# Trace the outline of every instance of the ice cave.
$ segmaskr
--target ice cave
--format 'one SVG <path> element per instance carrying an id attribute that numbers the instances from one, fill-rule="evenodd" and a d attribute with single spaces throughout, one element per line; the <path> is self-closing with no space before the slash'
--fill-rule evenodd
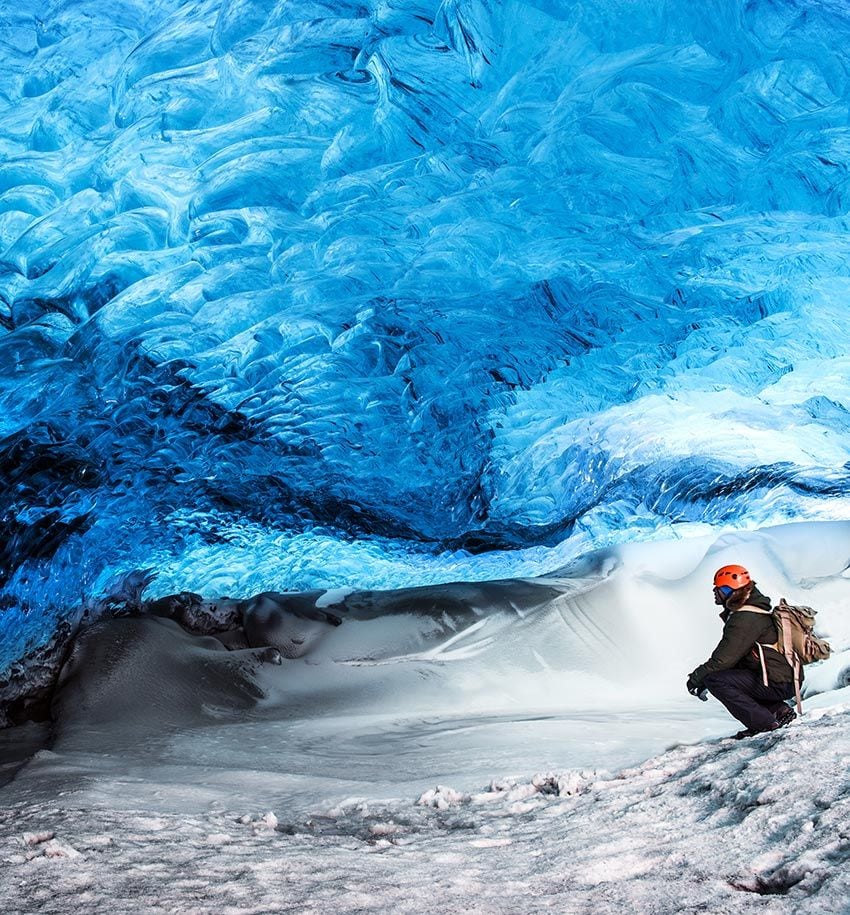
<path id="1" fill-rule="evenodd" d="M 9 915 L 364 913 L 831 915 L 850 913 L 850 74 L 850 1 L 835 0 L 6 0 L 0 3 L 0 908 Z M 754 617 L 759 593 L 778 662 L 793 667 L 773 605 L 812 607 L 830 657 L 806 663 L 794 721 L 751 728 L 718 689 L 694 690 L 688 675 L 709 658 L 719 673 L 757 671 L 754 640 L 729 664 L 721 650 L 737 620 Z M 732 565 L 748 570 L 743 606 L 728 604 L 714 573 Z"/>

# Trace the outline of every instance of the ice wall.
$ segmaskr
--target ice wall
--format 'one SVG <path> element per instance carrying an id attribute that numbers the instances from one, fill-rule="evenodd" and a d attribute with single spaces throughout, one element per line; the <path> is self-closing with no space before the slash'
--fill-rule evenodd
<path id="1" fill-rule="evenodd" d="M 105 592 L 112 574 L 138 566 L 158 568 L 162 592 L 186 587 L 211 593 L 336 586 L 375 587 L 541 573 L 592 547 L 698 530 L 847 517 L 850 353 L 847 207 L 849 6 L 838 0 L 613 0 L 527 3 L 478 0 L 205 0 L 21 0 L 0 8 L 0 565 L 4 582 L 2 667 L 52 629 L 70 605 Z"/>

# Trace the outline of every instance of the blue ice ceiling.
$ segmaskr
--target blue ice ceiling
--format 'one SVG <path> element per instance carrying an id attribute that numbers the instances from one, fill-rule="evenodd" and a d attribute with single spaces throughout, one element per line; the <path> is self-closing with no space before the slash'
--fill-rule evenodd
<path id="1" fill-rule="evenodd" d="M 514 2 L 311 2 L 295 0 L 21 0 L 0 10 L 0 507 L 6 621 L 29 606 L 63 606 L 103 590 L 113 574 L 139 566 L 159 569 L 158 591 L 187 587 L 207 593 L 349 585 L 371 587 L 544 572 L 594 545 L 668 535 L 681 523 L 750 527 L 787 519 L 848 517 L 850 422 L 850 235 L 848 231 L 850 4 L 837 0 Z"/>

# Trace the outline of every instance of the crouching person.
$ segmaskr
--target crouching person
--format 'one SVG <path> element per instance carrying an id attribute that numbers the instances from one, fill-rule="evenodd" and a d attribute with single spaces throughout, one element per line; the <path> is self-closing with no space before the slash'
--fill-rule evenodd
<path id="1" fill-rule="evenodd" d="M 708 660 L 689 675 L 687 687 L 691 694 L 706 698 L 705 690 L 717 698 L 745 728 L 734 735 L 735 740 L 774 730 L 791 722 L 797 715 L 784 701 L 794 696 L 794 674 L 791 666 L 777 649 L 779 634 L 773 617 L 770 599 L 759 591 L 745 568 L 739 565 L 728 565 L 718 570 L 714 577 L 714 601 L 724 608 L 720 615 L 724 623 L 722 638 Z"/>

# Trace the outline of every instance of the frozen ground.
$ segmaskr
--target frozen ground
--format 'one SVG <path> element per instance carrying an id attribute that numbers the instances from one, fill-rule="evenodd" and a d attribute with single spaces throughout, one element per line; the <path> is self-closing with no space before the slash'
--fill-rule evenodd
<path id="1" fill-rule="evenodd" d="M 26 790 L 0 814 L 4 896 L 9 912 L 342 912 L 526 912 L 597 913 L 604 912 L 679 913 L 691 912 L 838 913 L 850 911 L 850 743 L 848 735 L 849 690 L 843 690 L 835 703 L 784 732 L 741 743 L 725 740 L 678 746 L 638 766 L 613 775 L 588 769 L 497 781 L 466 794 L 441 786 L 420 795 L 376 801 L 370 791 L 302 817 L 283 806 L 271 810 L 226 800 L 190 815 L 91 803 L 87 793 L 26 800 Z"/>
<path id="2" fill-rule="evenodd" d="M 438 614 L 423 607 L 377 615 L 361 600 L 351 600 L 345 621 L 316 640 L 305 656 L 275 666 L 186 633 L 167 620 L 114 620 L 94 629 L 62 685 L 49 749 L 39 728 L 0 732 L 0 781 L 42 746 L 0 791 L 0 890 L 8 913 L 311 912 L 638 912 L 848 912 L 850 717 L 850 621 L 846 609 L 850 524 L 823 524 L 618 549 L 589 568 L 585 578 L 518 584 L 488 608 L 458 601 Z M 720 625 L 709 595 L 710 570 L 735 557 L 750 565 L 764 591 L 820 607 L 819 628 L 836 647 L 835 658 L 809 672 L 806 719 L 779 733 L 740 743 L 722 739 L 737 728 L 715 702 L 701 703 L 684 694 L 683 677 L 715 644 Z"/>

